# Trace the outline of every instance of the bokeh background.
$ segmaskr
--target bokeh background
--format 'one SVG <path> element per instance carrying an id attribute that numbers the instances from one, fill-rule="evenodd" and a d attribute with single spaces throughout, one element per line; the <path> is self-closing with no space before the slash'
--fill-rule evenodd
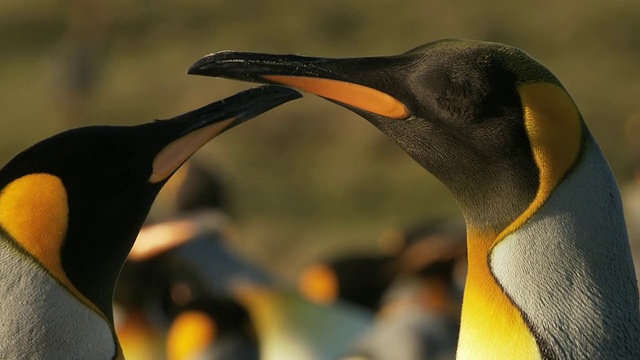
<path id="1" fill-rule="evenodd" d="M 622 187 L 632 187 L 634 170 L 640 166 L 640 2 L 636 0 L 582 1 L 520 1 L 516 2 L 455 0 L 418 1 L 366 0 L 338 1 L 246 0 L 122 1 L 1 0 L 0 9 L 0 164 L 36 141 L 72 127 L 95 124 L 134 124 L 174 116 L 244 89 L 250 85 L 226 80 L 187 76 L 185 68 L 207 53 L 227 49 L 340 57 L 395 54 L 439 38 L 454 37 L 496 41 L 520 47 L 552 69 L 573 96 L 592 131 L 607 156 Z M 197 154 L 197 160 L 222 177 L 236 227 L 235 247 L 248 257 L 287 277 L 315 257 L 375 248 L 379 238 L 393 236 L 395 230 L 433 219 L 460 219 L 458 209 L 446 190 L 391 142 L 361 118 L 323 100 L 309 96 L 270 112 L 214 140 Z"/>

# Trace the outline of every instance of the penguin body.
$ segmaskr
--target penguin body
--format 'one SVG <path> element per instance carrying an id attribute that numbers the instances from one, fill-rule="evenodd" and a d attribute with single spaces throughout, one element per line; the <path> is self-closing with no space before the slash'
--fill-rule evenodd
<path id="1" fill-rule="evenodd" d="M 232 126 L 299 96 L 296 92 L 285 88 L 267 87 L 250 90 L 169 120 L 128 127 L 95 126 L 71 130 L 42 141 L 19 154 L 0 170 L 0 358 L 37 359 L 75 358 L 108 359 L 123 358 L 114 330 L 112 306 L 113 291 L 120 270 L 157 192 L 178 167 L 206 142 Z"/>
<path id="2" fill-rule="evenodd" d="M 519 49 L 502 44 L 463 40 L 442 40 L 429 43 L 397 56 L 339 59 L 229 52 L 208 55 L 191 66 L 189 73 L 286 85 L 322 96 L 359 114 L 391 138 L 414 159 L 446 185 L 460 206 L 466 222 L 468 250 L 468 275 L 465 287 L 457 358 L 522 359 L 640 358 L 640 317 L 637 287 L 617 185 L 608 165 L 588 130 L 575 104 L 560 82 L 548 69 Z"/>

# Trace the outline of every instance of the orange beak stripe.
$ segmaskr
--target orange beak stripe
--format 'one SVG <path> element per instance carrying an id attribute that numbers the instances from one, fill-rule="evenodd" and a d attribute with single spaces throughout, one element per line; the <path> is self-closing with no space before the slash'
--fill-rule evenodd
<path id="1" fill-rule="evenodd" d="M 148 181 L 151 183 L 157 183 L 166 179 L 175 171 L 201 147 L 209 141 L 218 135 L 236 119 L 233 117 L 224 121 L 208 125 L 173 141 L 158 153 L 153 162 L 152 174 Z"/>
<path id="2" fill-rule="evenodd" d="M 307 77 L 283 75 L 262 75 L 264 79 L 280 84 L 285 85 L 326 98 L 331 99 L 349 105 L 383 116 L 394 119 L 405 119 L 409 117 L 409 112 L 404 104 L 393 96 L 378 90 L 358 84 L 336 80 L 320 78 Z"/>

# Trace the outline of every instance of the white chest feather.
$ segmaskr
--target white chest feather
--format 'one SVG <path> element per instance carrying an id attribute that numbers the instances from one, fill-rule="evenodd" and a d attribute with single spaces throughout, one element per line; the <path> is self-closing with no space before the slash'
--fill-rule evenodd
<path id="1" fill-rule="evenodd" d="M 87 307 L 61 286 L 43 269 L 34 263 L 32 259 L 17 250 L 4 239 L 0 239 L 0 359 L 112 359 L 116 353 L 116 345 L 110 328 L 104 319 Z"/>

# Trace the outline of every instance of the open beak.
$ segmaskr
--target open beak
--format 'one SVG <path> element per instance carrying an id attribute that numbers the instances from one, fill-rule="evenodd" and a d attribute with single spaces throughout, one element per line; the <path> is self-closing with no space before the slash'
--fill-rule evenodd
<path id="1" fill-rule="evenodd" d="M 295 90 L 277 86 L 263 86 L 241 92 L 225 99 L 215 102 L 198 109 L 162 122 L 173 125 L 178 129 L 174 130 L 175 138 L 158 152 L 153 161 L 153 170 L 148 182 L 157 183 L 168 178 L 183 163 L 194 153 L 207 142 L 223 132 L 241 123 L 259 115 L 275 107 L 302 96 Z"/>
<path id="2" fill-rule="evenodd" d="M 404 119 L 409 117 L 410 113 L 404 103 L 391 93 L 390 84 L 384 80 L 390 78 L 385 74 L 396 59 L 392 57 L 382 57 L 335 59 L 308 57 L 293 55 L 276 55 L 240 52 L 223 51 L 205 56 L 192 65 L 186 73 L 190 74 L 228 78 L 238 80 L 289 86 L 302 91 L 312 93 L 349 107 L 365 111 L 392 119 Z"/>

